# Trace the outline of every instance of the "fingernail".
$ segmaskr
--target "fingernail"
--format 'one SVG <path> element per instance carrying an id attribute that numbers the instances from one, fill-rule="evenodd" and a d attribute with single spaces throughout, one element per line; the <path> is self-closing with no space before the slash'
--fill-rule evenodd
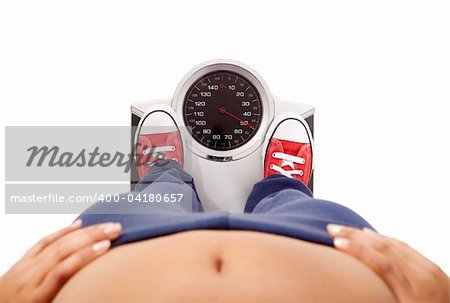
<path id="1" fill-rule="evenodd" d="M 93 245 L 92 247 L 93 251 L 97 253 L 101 253 L 104 252 L 110 248 L 111 244 L 112 243 L 108 240 L 105 240 L 98 242 Z"/>
<path id="2" fill-rule="evenodd" d="M 350 241 L 348 239 L 342 238 L 335 238 L 333 242 L 334 242 L 334 246 L 338 248 L 347 248 L 349 245 Z"/>
<path id="3" fill-rule="evenodd" d="M 80 219 L 78 219 L 74 221 L 70 226 L 70 227 L 75 228 L 81 227 L 82 225 L 82 220 Z"/>
<path id="4" fill-rule="evenodd" d="M 327 227 L 328 232 L 331 234 L 339 234 L 342 230 L 342 226 L 334 224 L 328 224 Z"/>
<path id="5" fill-rule="evenodd" d="M 110 235 L 119 234 L 122 228 L 121 224 L 119 223 L 113 223 L 109 224 L 105 227 L 104 232 L 106 235 Z"/>
<path id="6" fill-rule="evenodd" d="M 363 229 L 364 232 L 373 233 L 377 233 L 375 231 L 369 228 L 365 227 Z"/>

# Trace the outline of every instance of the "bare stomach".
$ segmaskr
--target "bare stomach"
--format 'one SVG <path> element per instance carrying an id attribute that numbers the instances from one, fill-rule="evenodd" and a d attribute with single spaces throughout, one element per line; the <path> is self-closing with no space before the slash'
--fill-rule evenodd
<path id="1" fill-rule="evenodd" d="M 117 247 L 79 271 L 64 287 L 55 298 L 54 303 L 89 302 L 264 302 L 396 302 L 383 281 L 361 262 L 332 248 L 286 237 L 251 231 L 216 231 L 198 230 L 185 232 L 138 242 Z"/>

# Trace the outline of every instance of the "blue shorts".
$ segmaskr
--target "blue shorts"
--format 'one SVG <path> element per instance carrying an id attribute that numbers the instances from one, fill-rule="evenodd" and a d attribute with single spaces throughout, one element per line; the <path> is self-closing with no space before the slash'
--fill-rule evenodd
<path id="1" fill-rule="evenodd" d="M 361 228 L 365 227 L 373 229 L 367 221 L 350 209 L 336 203 L 314 198 L 310 190 L 300 181 L 280 175 L 272 175 L 255 184 L 249 196 L 245 205 L 244 213 L 232 213 L 224 211 L 204 212 L 192 178 L 177 162 L 168 160 L 151 167 L 148 173 L 137 185 L 134 191 L 120 195 L 121 199 L 116 203 L 110 203 L 98 202 L 80 215 L 84 226 L 107 222 L 120 222 L 122 226 L 122 235 L 111 244 L 114 246 L 171 234 L 184 231 L 205 229 L 220 230 L 241 230 L 256 231 L 286 236 L 324 245 L 333 246 L 332 238 L 328 234 L 326 230 L 327 224 L 332 223 L 339 224 Z M 141 199 L 147 199 L 152 195 L 157 194 L 178 199 L 182 197 L 180 202 L 142 203 Z"/>

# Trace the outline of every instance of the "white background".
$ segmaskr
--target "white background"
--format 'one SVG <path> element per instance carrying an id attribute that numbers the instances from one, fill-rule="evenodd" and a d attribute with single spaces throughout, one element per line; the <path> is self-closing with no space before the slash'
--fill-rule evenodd
<path id="1" fill-rule="evenodd" d="M 383 233 L 404 240 L 450 272 L 449 224 L 450 138 L 450 92 L 450 11 L 448 1 L 317 1 L 294 3 L 220 2 L 169 2 L 159 3 L 137 2 L 11 2 L 1 3 L 0 89 L 2 125 L 129 125 L 129 104 L 138 101 L 171 96 L 178 82 L 191 67 L 205 60 L 224 57 L 243 61 L 260 72 L 272 90 L 281 98 L 314 104 L 316 108 L 316 196 L 337 201 L 356 210 Z M 0 273 L 5 272 L 24 251 L 41 237 L 68 224 L 74 215 L 4 215 L 4 188 L 2 184 L 0 219 Z M 0 132 L 4 143 L 4 127 Z M 0 170 L 4 181 L 4 165 Z M 0 157 L 4 160 L 4 147 Z"/>

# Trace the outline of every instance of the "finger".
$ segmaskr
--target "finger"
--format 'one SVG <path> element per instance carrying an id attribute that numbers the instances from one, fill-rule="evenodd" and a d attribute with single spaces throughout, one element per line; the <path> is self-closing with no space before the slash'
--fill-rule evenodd
<path id="1" fill-rule="evenodd" d="M 82 268 L 95 259 L 107 252 L 111 246 L 111 242 L 108 240 L 103 240 L 94 244 L 84 248 L 73 254 L 62 262 L 52 270 L 49 273 L 37 288 L 37 295 L 46 302 L 50 302 L 56 295 L 66 282 Z"/>
<path id="2" fill-rule="evenodd" d="M 41 251 L 54 242 L 64 236 L 82 227 L 82 223 L 81 219 L 78 219 L 75 221 L 70 225 L 58 231 L 47 236 L 42 239 L 25 253 L 24 258 L 30 258 L 35 256 L 41 252 Z"/>
<path id="3" fill-rule="evenodd" d="M 373 232 L 364 231 L 354 228 L 342 226 L 329 226 L 328 228 L 330 235 L 338 235 L 334 240 L 334 244 L 336 248 L 355 257 L 361 261 L 374 271 L 389 287 L 397 297 L 403 296 L 407 291 L 408 280 L 406 279 L 404 270 L 402 270 L 404 261 L 396 252 L 393 248 L 391 239 Z"/>
<path id="4" fill-rule="evenodd" d="M 396 254 L 398 259 L 403 260 L 398 265 L 403 268 L 400 269 L 409 272 L 410 272 L 412 276 L 416 276 L 425 268 L 429 268 L 433 263 L 420 253 L 406 243 L 394 238 L 384 236 L 380 235 L 369 229 L 363 227 L 363 231 L 374 234 L 387 239 L 390 243 L 391 251 L 392 254 Z"/>
<path id="5" fill-rule="evenodd" d="M 374 235 L 378 235 L 376 232 L 367 228 L 363 229 L 358 229 L 358 228 L 340 225 L 334 224 L 328 224 L 327 226 L 327 230 L 330 235 L 334 237 L 338 237 L 337 236 L 345 238 L 350 238 L 356 234 L 360 233 L 363 231 L 367 232 L 369 234 Z"/>
<path id="6" fill-rule="evenodd" d="M 391 248 L 396 244 L 394 239 L 389 238 L 379 234 L 372 230 L 365 228 L 366 229 L 361 229 L 339 225 L 329 224 L 327 227 L 328 232 L 332 237 L 337 238 L 350 239 L 359 243 L 364 244 L 370 245 L 375 250 L 385 255 L 388 254 L 392 254 L 396 252 L 396 250 Z"/>
<path id="7" fill-rule="evenodd" d="M 66 258 L 87 246 L 91 245 L 102 240 L 112 240 L 118 237 L 121 232 L 121 225 L 118 223 L 107 223 L 90 226 L 70 233 L 54 242 L 43 250 L 37 258 L 36 264 L 38 264 L 35 268 L 36 273 L 35 275 L 38 284 L 46 276 L 48 272 Z"/>
<path id="8" fill-rule="evenodd" d="M 364 232 L 361 230 L 356 228 L 338 225 L 330 224 L 326 227 L 329 233 L 334 238 L 333 242 L 335 247 L 350 254 L 364 262 L 376 272 L 380 274 L 383 273 L 390 276 L 391 272 L 390 263 L 385 260 L 382 256 L 387 251 L 387 246 L 383 241 L 383 246 L 379 240 L 375 246 L 375 238 L 379 235 L 371 232 Z"/>
<path id="9" fill-rule="evenodd" d="M 449 293 L 441 290 L 442 280 L 447 280 L 445 284 L 448 285 L 448 278 L 440 268 L 408 245 L 398 240 L 380 235 L 374 232 L 365 230 L 361 231 L 357 229 L 340 226 L 331 226 L 327 227 L 331 236 L 335 237 L 334 241 L 336 248 L 345 252 L 359 259 L 367 265 L 379 275 L 391 289 L 392 293 L 395 295 L 399 302 L 408 302 L 425 301 L 424 298 L 437 298 Z M 436 300 L 426 300 L 431 302 Z"/>

